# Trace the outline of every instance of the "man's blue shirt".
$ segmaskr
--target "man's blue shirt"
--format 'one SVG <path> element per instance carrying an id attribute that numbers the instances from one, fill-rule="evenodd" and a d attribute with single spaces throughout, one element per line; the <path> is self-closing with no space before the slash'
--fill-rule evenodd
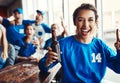
<path id="1" fill-rule="evenodd" d="M 8 42 L 14 45 L 15 45 L 15 41 L 20 39 L 21 38 L 25 36 L 24 31 L 25 25 L 28 23 L 33 23 L 36 21 L 24 20 L 23 20 L 21 25 L 18 25 L 14 24 L 16 25 L 11 25 L 9 21 L 7 19 L 3 18 L 2 24 L 5 26 L 6 30 L 6 34 Z"/>

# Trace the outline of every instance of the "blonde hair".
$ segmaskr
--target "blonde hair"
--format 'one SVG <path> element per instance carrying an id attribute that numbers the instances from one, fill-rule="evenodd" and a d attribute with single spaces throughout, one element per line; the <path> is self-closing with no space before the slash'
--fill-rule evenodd
<path id="1" fill-rule="evenodd" d="M 8 57 L 8 44 L 6 36 L 6 32 L 5 28 L 1 25 L 0 26 L 0 31 L 1 37 L 0 35 L 1 39 L 0 37 L 0 43 L 2 47 L 2 52 L 1 56 L 4 60 L 5 59 Z"/>

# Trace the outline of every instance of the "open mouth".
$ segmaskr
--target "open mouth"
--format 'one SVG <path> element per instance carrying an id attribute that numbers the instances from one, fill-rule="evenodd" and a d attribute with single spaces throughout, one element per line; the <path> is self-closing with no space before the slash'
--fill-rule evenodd
<path id="1" fill-rule="evenodd" d="M 89 31 L 90 33 L 90 28 L 89 30 L 87 29 L 81 29 L 81 31 L 84 36 L 88 35 Z"/>

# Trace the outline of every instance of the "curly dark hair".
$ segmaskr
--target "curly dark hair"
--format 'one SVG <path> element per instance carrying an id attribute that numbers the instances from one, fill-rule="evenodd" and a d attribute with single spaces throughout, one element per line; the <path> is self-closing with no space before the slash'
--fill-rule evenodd
<path id="1" fill-rule="evenodd" d="M 75 20 L 78 15 L 78 14 L 80 11 L 85 9 L 86 10 L 92 10 L 94 12 L 95 16 L 95 21 L 97 21 L 98 17 L 97 11 L 95 7 L 91 4 L 87 3 L 85 3 L 81 4 L 78 8 L 77 7 L 73 14 L 73 19 L 74 25 L 76 25 L 75 22 Z"/>

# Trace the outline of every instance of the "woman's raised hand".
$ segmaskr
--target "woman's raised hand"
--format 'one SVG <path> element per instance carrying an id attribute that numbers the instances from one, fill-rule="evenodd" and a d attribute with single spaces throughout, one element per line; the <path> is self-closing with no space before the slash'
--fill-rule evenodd
<path id="1" fill-rule="evenodd" d="M 116 43 L 114 44 L 117 50 L 120 50 L 120 40 L 119 33 L 119 29 L 116 29 Z"/>

